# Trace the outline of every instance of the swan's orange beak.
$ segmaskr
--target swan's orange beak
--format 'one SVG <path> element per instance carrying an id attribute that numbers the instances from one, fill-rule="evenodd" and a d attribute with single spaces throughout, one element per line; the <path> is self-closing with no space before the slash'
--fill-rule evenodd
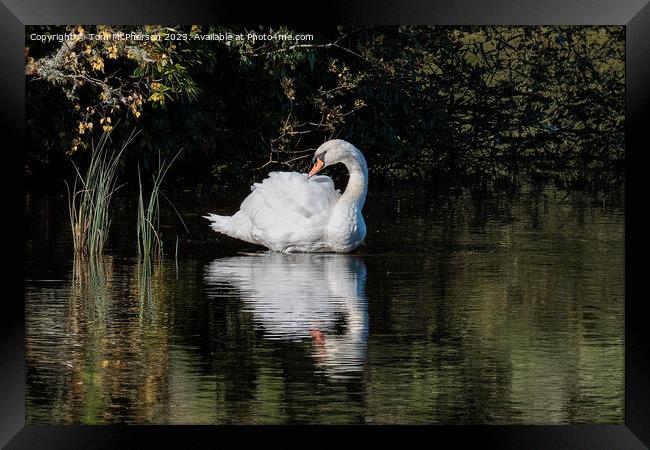
<path id="1" fill-rule="evenodd" d="M 311 169 L 308 175 L 308 178 L 310 178 L 321 170 L 324 166 L 324 162 L 319 158 L 317 158 L 316 162 L 312 168 Z"/>

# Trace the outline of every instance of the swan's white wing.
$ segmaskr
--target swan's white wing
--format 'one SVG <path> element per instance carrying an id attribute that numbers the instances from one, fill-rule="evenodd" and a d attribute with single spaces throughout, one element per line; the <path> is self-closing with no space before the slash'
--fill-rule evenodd
<path id="1" fill-rule="evenodd" d="M 286 243 L 315 240 L 319 238 L 328 222 L 332 209 L 341 196 L 335 189 L 331 178 L 324 176 L 316 176 L 308 179 L 306 174 L 294 172 L 271 172 L 266 180 L 251 187 L 253 191 L 244 201 L 241 206 L 241 212 L 248 216 L 252 224 L 252 236 L 261 243 L 272 248 L 282 247 Z"/>

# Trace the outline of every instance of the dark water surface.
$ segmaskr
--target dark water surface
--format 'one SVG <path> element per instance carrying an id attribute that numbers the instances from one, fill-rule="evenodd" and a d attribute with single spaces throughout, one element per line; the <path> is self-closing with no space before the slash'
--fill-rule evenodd
<path id="1" fill-rule="evenodd" d="M 624 398 L 624 216 L 622 194 L 600 201 L 592 195 L 528 188 L 514 195 L 428 192 L 416 189 L 372 190 L 364 210 L 368 231 L 365 244 L 352 255 L 275 254 L 217 236 L 199 216 L 207 212 L 234 213 L 246 192 L 176 192 L 171 198 L 189 228 L 189 236 L 165 202 L 163 238 L 167 257 L 145 277 L 136 257 L 135 208 L 118 199 L 106 256 L 99 267 L 73 261 L 65 195 L 28 194 L 26 201 L 29 227 L 26 254 L 27 423 L 166 423 L 189 424 L 253 423 L 480 423 L 506 424 L 623 423 Z"/>

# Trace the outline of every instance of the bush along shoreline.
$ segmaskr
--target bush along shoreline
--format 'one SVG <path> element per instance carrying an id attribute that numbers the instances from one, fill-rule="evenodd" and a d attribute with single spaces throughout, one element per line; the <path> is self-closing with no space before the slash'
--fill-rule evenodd
<path id="1" fill-rule="evenodd" d="M 324 27 L 317 30 L 279 27 L 160 26 L 27 26 L 25 62 L 28 143 L 26 161 L 27 186 L 51 185 L 70 177 L 70 159 L 82 168 L 88 163 L 92 140 L 109 130 L 115 139 L 125 139 L 134 127 L 141 131 L 121 158 L 120 175 L 137 185 L 138 168 L 148 176 L 156 171 L 158 158 L 171 159 L 180 147 L 185 148 L 167 177 L 188 186 L 204 183 L 217 186 L 258 180 L 271 170 L 305 170 L 307 154 L 325 140 L 336 137 L 348 140 L 364 151 L 375 183 L 411 182 L 434 183 L 444 180 L 469 184 L 514 185 L 530 181 L 546 181 L 572 189 L 614 189 L 624 184 L 624 27 L 614 26 L 481 26 L 459 27 L 402 26 L 361 27 L 357 26 Z M 250 35 L 311 34 L 310 41 L 264 40 L 200 40 L 197 36 L 213 34 Z M 123 32 L 159 37 L 146 40 L 112 40 L 108 37 Z M 29 39 L 33 35 L 54 35 L 62 33 L 72 37 L 65 41 Z M 179 35 L 188 36 L 187 41 L 167 39 Z"/>

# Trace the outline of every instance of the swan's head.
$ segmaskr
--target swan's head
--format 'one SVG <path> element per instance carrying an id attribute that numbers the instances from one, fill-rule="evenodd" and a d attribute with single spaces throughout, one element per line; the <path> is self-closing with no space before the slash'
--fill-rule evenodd
<path id="1" fill-rule="evenodd" d="M 315 152 L 312 162 L 312 167 L 307 177 L 311 177 L 326 167 L 339 163 L 362 162 L 365 166 L 365 159 L 359 150 L 353 145 L 346 141 L 339 139 L 335 139 L 323 143 Z"/>

